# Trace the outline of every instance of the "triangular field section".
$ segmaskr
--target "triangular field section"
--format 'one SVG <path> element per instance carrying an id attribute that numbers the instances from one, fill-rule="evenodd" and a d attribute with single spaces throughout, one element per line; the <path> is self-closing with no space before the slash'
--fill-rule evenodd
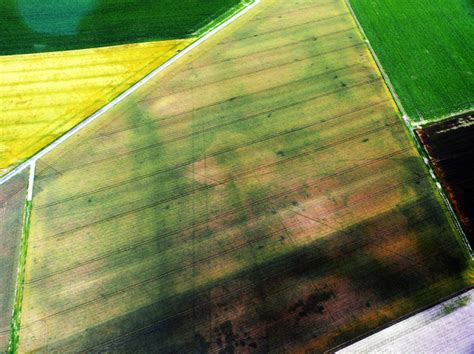
<path id="1" fill-rule="evenodd" d="M 0 171 L 3 175 L 11 168 L 43 148 L 99 109 L 151 71 L 165 62 L 193 41 L 193 37 L 188 39 L 169 40 L 77 50 L 8 56 L 0 57 L 0 73 L 2 85 L 0 87 L 0 105 L 1 109 L 0 120 L 1 131 L 0 140 Z"/>

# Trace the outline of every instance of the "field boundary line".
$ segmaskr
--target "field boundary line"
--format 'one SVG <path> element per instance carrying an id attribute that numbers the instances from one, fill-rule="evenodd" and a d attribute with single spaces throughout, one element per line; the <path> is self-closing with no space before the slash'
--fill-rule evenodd
<path id="1" fill-rule="evenodd" d="M 458 232 L 462 244 L 467 256 L 468 256 L 472 262 L 474 259 L 474 254 L 467 237 L 462 227 L 458 217 L 453 208 L 436 174 L 435 174 L 427 153 L 414 132 L 414 129 L 420 128 L 420 124 L 413 122 L 407 114 L 389 78 L 373 48 L 366 34 L 363 29 L 362 25 L 351 5 L 350 0 L 345 0 L 345 4 L 350 12 L 355 23 L 365 40 L 366 46 L 369 50 L 376 65 L 380 72 L 387 87 L 399 110 L 402 115 L 403 121 L 423 161 L 431 176 L 435 186 L 447 210 L 454 227 Z"/>
<path id="2" fill-rule="evenodd" d="M 425 120 L 418 122 L 413 123 L 414 125 L 414 129 L 422 129 L 433 126 L 438 124 L 443 123 L 462 117 L 466 115 L 473 115 L 474 113 L 474 106 L 469 109 L 463 110 L 455 112 L 451 114 L 438 118 L 436 118 L 432 120 Z"/>
<path id="3" fill-rule="evenodd" d="M 364 39 L 367 47 L 371 53 L 374 60 L 394 100 L 399 109 L 403 116 L 405 123 L 411 127 L 410 120 L 401 102 L 394 88 L 388 75 L 383 67 L 370 42 L 362 26 L 355 13 L 349 0 L 345 0 L 346 5 L 352 17 Z"/>
<path id="4" fill-rule="evenodd" d="M 67 140 L 89 124 L 118 104 L 127 97 L 167 68 L 190 52 L 192 50 L 226 27 L 259 4 L 262 0 L 254 0 L 245 6 L 231 17 L 221 23 L 185 48 L 180 52 L 156 68 L 104 106 L 82 121 L 70 130 L 25 161 L 2 177 L 0 179 L 0 186 L 22 171 L 62 143 Z"/>
<path id="5" fill-rule="evenodd" d="M 35 171 L 35 160 L 30 165 L 30 171 L 28 185 L 28 190 L 25 202 L 22 224 L 22 228 L 20 244 L 20 254 L 18 264 L 14 298 L 14 303 L 10 323 L 10 336 L 7 353 L 16 353 L 18 352 L 20 328 L 21 324 L 21 312 L 23 300 L 23 293 L 25 281 L 25 270 L 29 236 L 32 205 L 32 187 Z"/>

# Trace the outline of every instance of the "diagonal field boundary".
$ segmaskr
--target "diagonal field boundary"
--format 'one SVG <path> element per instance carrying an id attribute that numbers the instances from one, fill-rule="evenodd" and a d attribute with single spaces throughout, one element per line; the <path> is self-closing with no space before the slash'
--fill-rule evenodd
<path id="1" fill-rule="evenodd" d="M 195 48 L 207 40 L 212 36 L 236 20 L 259 4 L 262 0 L 253 0 L 251 3 L 210 31 L 184 49 L 176 55 L 155 69 L 103 107 L 91 115 L 66 133 L 22 163 L 4 176 L 0 178 L 0 186 L 22 171 L 62 143 L 78 132 L 86 126 L 119 103 L 142 86 L 152 79 L 158 74 L 183 57 Z"/>

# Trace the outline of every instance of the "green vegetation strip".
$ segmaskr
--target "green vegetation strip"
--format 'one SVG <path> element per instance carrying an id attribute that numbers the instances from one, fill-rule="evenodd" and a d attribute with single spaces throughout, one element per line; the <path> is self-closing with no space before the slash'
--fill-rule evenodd
<path id="1" fill-rule="evenodd" d="M 444 305 L 443 308 L 443 312 L 445 315 L 449 314 L 462 307 L 463 307 L 469 303 L 471 299 L 470 295 L 466 295 L 456 299 L 454 301 Z"/>
<path id="2" fill-rule="evenodd" d="M 415 2 L 410 0 L 349 0 L 365 32 L 405 109 L 412 120 L 421 124 L 445 118 L 455 113 L 472 109 L 474 102 L 472 94 L 474 79 L 472 72 L 474 58 L 467 49 L 474 47 L 474 2 L 470 0 L 420 0 Z"/>
<path id="3" fill-rule="evenodd" d="M 30 219 L 32 207 L 32 201 L 26 201 L 23 222 L 23 226 L 21 238 L 20 255 L 16 287 L 14 304 L 10 328 L 10 341 L 8 351 L 8 353 L 16 353 L 18 350 L 19 341 L 20 319 L 21 309 L 23 297 L 26 258 L 27 254 L 28 242 L 30 226 Z"/>

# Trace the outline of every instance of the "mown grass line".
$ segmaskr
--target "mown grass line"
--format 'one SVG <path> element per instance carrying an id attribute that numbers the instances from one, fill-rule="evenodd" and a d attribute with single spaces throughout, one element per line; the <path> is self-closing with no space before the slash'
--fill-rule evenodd
<path id="1" fill-rule="evenodd" d="M 8 353 L 18 353 L 19 339 L 20 319 L 23 296 L 25 273 L 25 268 L 28 244 L 30 225 L 30 219 L 32 207 L 32 201 L 28 200 L 25 203 L 25 207 L 23 219 L 23 224 L 21 238 L 19 263 L 18 267 L 17 278 L 11 322 L 10 327 L 10 337 L 8 349 Z"/>

